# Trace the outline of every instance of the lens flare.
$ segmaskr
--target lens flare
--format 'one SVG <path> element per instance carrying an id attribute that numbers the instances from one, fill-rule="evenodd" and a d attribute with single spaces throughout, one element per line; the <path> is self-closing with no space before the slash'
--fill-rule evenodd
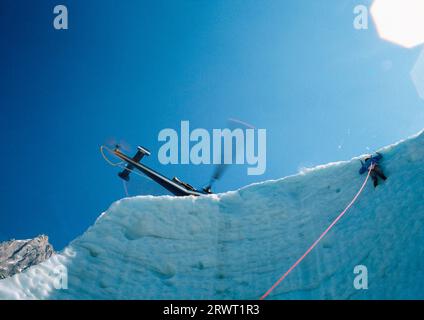
<path id="1" fill-rule="evenodd" d="M 412 48 L 424 43 L 424 0 L 374 0 L 374 1 L 371 7 L 371 14 L 376 25 L 379 36 L 383 39 L 404 47 L 407 48 Z"/>

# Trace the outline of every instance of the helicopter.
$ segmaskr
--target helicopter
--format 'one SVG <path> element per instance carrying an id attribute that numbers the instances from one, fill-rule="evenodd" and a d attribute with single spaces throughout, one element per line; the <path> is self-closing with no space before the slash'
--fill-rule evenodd
<path id="1" fill-rule="evenodd" d="M 104 150 L 106 150 L 122 160 L 125 165 L 122 171 L 118 173 L 118 176 L 125 181 L 129 182 L 131 172 L 137 170 L 151 179 L 176 196 L 195 196 L 208 195 L 213 193 L 211 189 L 213 181 L 217 180 L 221 173 L 222 169 L 216 170 L 209 185 L 199 190 L 195 188 L 191 185 L 175 177 L 171 179 L 165 176 L 151 168 L 140 162 L 144 156 L 150 156 L 151 152 L 146 148 L 138 145 L 136 154 L 132 157 L 128 156 L 121 150 L 120 145 L 115 145 L 114 149 L 111 149 L 105 146 L 101 146 L 101 152 L 106 161 L 113 165 L 118 165 L 110 162 L 104 154 Z"/>

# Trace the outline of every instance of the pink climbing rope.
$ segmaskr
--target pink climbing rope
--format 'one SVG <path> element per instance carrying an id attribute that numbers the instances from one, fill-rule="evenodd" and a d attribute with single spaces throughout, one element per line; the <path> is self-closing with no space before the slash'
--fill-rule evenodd
<path id="1" fill-rule="evenodd" d="M 339 215 L 329 226 L 319 237 L 309 248 L 286 272 L 286 273 L 279 278 L 267 292 L 260 297 L 260 300 L 264 300 L 296 267 L 296 266 L 300 264 L 303 259 L 310 253 L 321 240 L 332 228 L 344 215 L 352 206 L 355 202 L 364 189 L 370 176 L 371 172 L 375 165 L 371 165 L 368 171 L 367 177 L 358 192 L 349 204 Z"/>

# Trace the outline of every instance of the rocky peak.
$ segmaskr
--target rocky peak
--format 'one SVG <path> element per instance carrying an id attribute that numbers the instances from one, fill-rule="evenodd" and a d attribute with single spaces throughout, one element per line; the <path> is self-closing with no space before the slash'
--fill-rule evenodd
<path id="1" fill-rule="evenodd" d="M 48 236 L 44 235 L 41 235 L 35 238 L 24 240 L 16 240 L 14 239 L 0 243 L 0 279 L 3 279 L 14 275 L 14 274 L 22 272 L 32 266 L 40 263 L 51 257 L 54 253 L 54 249 L 48 240 Z"/>

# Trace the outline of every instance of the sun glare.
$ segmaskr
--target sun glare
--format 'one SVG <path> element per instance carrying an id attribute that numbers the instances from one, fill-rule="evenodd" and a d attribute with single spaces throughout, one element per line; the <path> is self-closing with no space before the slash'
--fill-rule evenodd
<path id="1" fill-rule="evenodd" d="M 407 48 L 411 48 L 424 43 L 424 0 L 374 0 L 371 9 L 371 13 L 377 28 L 380 37 L 386 40 Z"/>
<path id="2" fill-rule="evenodd" d="M 424 100 L 424 49 L 423 49 L 413 68 L 411 72 L 411 77 L 413 82 L 420 97 L 420 98 Z"/>

